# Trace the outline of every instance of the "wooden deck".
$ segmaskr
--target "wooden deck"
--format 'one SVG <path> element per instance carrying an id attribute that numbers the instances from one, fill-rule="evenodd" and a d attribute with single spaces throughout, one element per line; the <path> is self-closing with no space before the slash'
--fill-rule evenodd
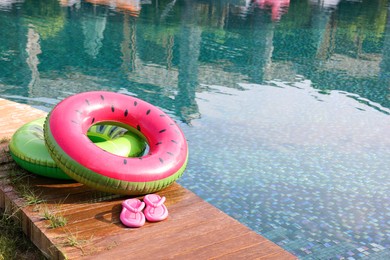
<path id="1" fill-rule="evenodd" d="M 135 229 L 123 227 L 119 219 L 121 208 L 120 204 L 126 197 L 99 192 L 78 183 L 66 181 L 61 181 L 30 175 L 23 171 L 13 162 L 8 153 L 8 144 L 3 137 L 11 137 L 14 131 L 26 122 L 45 115 L 45 113 L 27 106 L 0 99 L 0 158 L 0 176 L 5 178 L 1 178 L 0 185 L 0 207 L 15 215 L 19 219 L 25 233 L 40 250 L 50 259 L 213 259 L 296 259 L 296 257 L 241 224 L 181 186 L 175 183 L 158 194 L 167 198 L 166 205 L 170 214 L 167 220 L 156 223 L 146 223 L 143 227 Z M 51 228 L 49 221 L 44 218 L 45 212 L 51 215 L 65 218 L 68 223 L 63 227 Z M 33 191 L 43 202 L 26 205 L 26 198 L 20 190 Z M 23 179 L 15 181 L 15 173 L 22 173 Z M 14 183 L 10 184 L 10 178 Z"/>

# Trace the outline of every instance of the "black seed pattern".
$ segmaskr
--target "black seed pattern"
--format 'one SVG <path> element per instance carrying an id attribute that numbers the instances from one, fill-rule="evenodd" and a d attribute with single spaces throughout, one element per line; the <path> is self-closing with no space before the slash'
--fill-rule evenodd
<path id="1" fill-rule="evenodd" d="M 165 117 L 165 115 L 164 114 L 160 114 L 160 117 Z"/>
<path id="2" fill-rule="evenodd" d="M 86 99 L 85 101 L 89 107 L 90 103 L 88 99 Z"/>
<path id="3" fill-rule="evenodd" d="M 148 111 L 147 109 L 146 115 L 149 115 L 150 111 L 151 112 L 150 108 Z"/>
<path id="4" fill-rule="evenodd" d="M 104 96 L 102 95 L 100 95 L 101 98 L 104 102 Z"/>
<path id="5" fill-rule="evenodd" d="M 124 113 L 124 116 L 127 117 L 128 113 L 128 112 L 127 108 Z"/>
<path id="6" fill-rule="evenodd" d="M 137 126 L 137 130 L 141 132 L 141 128 L 138 124 Z"/>
<path id="7" fill-rule="evenodd" d="M 114 112 L 115 110 L 114 106 L 112 104 L 111 109 L 111 111 Z"/>
<path id="8" fill-rule="evenodd" d="M 77 113 L 81 115 L 83 113 L 79 110 L 75 110 Z"/>
<path id="9" fill-rule="evenodd" d="M 91 122 L 92 125 L 95 121 L 95 118 L 93 118 Z"/>
<path id="10" fill-rule="evenodd" d="M 157 142 L 156 145 L 158 145 L 162 144 L 162 142 Z"/>
<path id="11" fill-rule="evenodd" d="M 73 120 L 71 120 L 72 123 L 79 124 L 79 123 Z"/>
<path id="12" fill-rule="evenodd" d="M 32 128 L 36 130 L 36 131 L 43 132 L 43 129 L 41 127 L 35 126 Z"/>
<path id="13" fill-rule="evenodd" d="M 103 133 L 106 127 L 106 125 L 100 125 L 97 127 L 97 131 L 100 133 Z"/>
<path id="14" fill-rule="evenodd" d="M 125 158 L 123 162 L 126 166 L 127 163 L 127 160 Z"/>
<path id="15" fill-rule="evenodd" d="M 172 143 L 178 144 L 176 140 L 171 140 L 171 142 L 174 142 Z"/>
<path id="16" fill-rule="evenodd" d="M 137 101 L 134 101 L 134 106 L 137 106 Z"/>
<path id="17" fill-rule="evenodd" d="M 163 129 L 158 132 L 161 133 L 162 133 L 166 131 L 166 129 Z"/>
<path id="18" fill-rule="evenodd" d="M 166 153 L 172 156 L 175 155 L 173 153 L 169 152 Z"/>
<path id="19" fill-rule="evenodd" d="M 161 161 L 159 162 L 164 163 L 164 160 L 161 158 L 158 159 Z"/>
<path id="20" fill-rule="evenodd" d="M 109 132 L 109 136 L 112 137 L 113 137 L 113 135 L 114 131 L 118 129 L 119 128 L 115 126 L 111 128 Z"/>

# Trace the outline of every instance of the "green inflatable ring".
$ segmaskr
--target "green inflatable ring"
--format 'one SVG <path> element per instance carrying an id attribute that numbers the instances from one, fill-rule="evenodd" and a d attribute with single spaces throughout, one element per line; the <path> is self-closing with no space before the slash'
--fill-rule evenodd
<path id="1" fill-rule="evenodd" d="M 9 144 L 10 154 L 17 164 L 28 171 L 41 176 L 59 179 L 73 179 L 60 169 L 51 157 L 45 145 L 43 128 L 44 126 L 45 118 L 40 118 L 27 123 L 19 128 L 13 135 Z M 119 156 L 134 157 L 141 156 L 144 152 L 146 148 L 146 143 L 135 134 L 123 128 L 111 125 L 94 125 L 89 130 L 87 134 L 90 139 L 97 146 L 106 151 Z"/>

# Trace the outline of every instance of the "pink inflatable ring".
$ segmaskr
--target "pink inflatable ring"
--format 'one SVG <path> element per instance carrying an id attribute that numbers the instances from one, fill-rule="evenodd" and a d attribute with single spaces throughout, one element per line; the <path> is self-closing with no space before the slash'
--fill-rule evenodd
<path id="1" fill-rule="evenodd" d="M 68 97 L 58 104 L 54 108 L 47 117 L 44 128 L 46 146 L 54 160 L 62 170 L 72 178 L 86 185 L 102 191 L 119 194 L 136 195 L 156 192 L 170 185 L 183 174 L 188 160 L 188 149 L 186 140 L 183 133 L 176 123 L 165 113 L 151 104 L 131 96 L 110 92 L 96 91 L 94 92 L 85 92 Z M 149 154 L 140 157 L 131 158 L 114 155 L 99 148 L 88 138 L 86 133 L 91 126 L 100 123 L 108 123 L 120 126 L 136 133 L 149 144 Z"/>

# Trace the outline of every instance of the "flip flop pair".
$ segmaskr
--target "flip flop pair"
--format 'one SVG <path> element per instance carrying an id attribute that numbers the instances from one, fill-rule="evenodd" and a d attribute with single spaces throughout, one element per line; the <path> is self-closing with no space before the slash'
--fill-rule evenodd
<path id="1" fill-rule="evenodd" d="M 122 223 L 126 226 L 131 227 L 140 227 L 144 225 L 145 219 L 151 222 L 157 222 L 166 219 L 168 215 L 168 211 L 164 203 L 166 199 L 163 195 L 163 198 L 156 194 L 149 194 L 144 197 L 143 202 L 136 198 L 128 199 L 122 202 L 122 210 L 120 215 L 120 219 Z"/>

